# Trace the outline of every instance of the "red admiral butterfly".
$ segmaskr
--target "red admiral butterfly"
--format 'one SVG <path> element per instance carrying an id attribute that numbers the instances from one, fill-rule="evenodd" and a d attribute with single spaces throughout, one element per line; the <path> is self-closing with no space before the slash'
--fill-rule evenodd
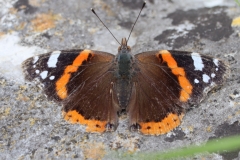
<path id="1" fill-rule="evenodd" d="M 179 126 L 184 115 L 185 110 L 191 106 L 199 104 L 210 90 L 219 85 L 223 84 L 228 70 L 227 66 L 220 60 L 193 52 L 166 50 L 149 51 L 133 55 L 130 48 L 127 44 L 127 40 L 123 38 L 116 56 L 105 52 L 90 50 L 68 50 L 56 51 L 30 58 L 23 62 L 22 66 L 27 80 L 31 81 L 37 77 L 43 85 L 44 90 L 49 99 L 63 103 L 63 111 L 64 119 L 74 123 L 78 123 L 87 125 L 87 131 L 92 132 L 98 132 L 111 131 L 115 130 L 118 123 L 118 116 L 124 112 L 129 116 L 131 130 L 138 130 L 145 134 L 150 134 L 155 135 L 164 134 Z"/>

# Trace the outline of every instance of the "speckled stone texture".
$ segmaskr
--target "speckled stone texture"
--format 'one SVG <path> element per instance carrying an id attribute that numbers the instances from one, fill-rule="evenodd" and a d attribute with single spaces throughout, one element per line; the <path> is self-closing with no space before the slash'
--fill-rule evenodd
<path id="1" fill-rule="evenodd" d="M 204 144 L 210 139 L 239 134 L 240 130 L 239 120 L 240 116 L 240 90 L 239 86 L 240 80 L 240 24 L 231 26 L 233 19 L 240 16 L 240 8 L 234 1 L 224 0 L 200 0 L 196 1 L 188 0 L 179 1 L 167 0 L 147 0 L 147 5 L 140 17 L 131 36 L 129 44 L 132 48 L 133 54 L 149 50 L 166 49 L 193 51 L 221 59 L 229 63 L 231 75 L 222 87 L 210 93 L 204 101 L 198 106 L 189 110 L 186 114 L 181 125 L 176 129 L 166 135 L 156 136 L 146 136 L 139 133 L 133 133 L 128 130 L 128 119 L 124 116 L 120 118 L 119 125 L 115 132 L 100 134 L 85 133 L 85 127 L 81 125 L 72 125 L 62 119 L 60 105 L 47 99 L 37 84 L 24 81 L 20 65 L 28 57 L 54 50 L 79 48 L 99 50 L 117 54 L 118 44 L 95 16 L 91 12 L 90 8 L 95 8 L 96 11 L 118 40 L 128 36 L 131 26 L 135 20 L 142 4 L 142 0 L 127 0 L 115 1 L 107 0 L 103 1 L 99 0 L 86 1 L 74 0 L 0 0 L 0 136 L 0 159 L 101 159 L 120 159 L 121 155 L 128 153 L 136 154 L 140 152 L 164 151 L 193 144 Z M 194 159 L 222 159 L 227 160 L 239 158 L 239 150 L 230 153 L 198 155 Z"/>

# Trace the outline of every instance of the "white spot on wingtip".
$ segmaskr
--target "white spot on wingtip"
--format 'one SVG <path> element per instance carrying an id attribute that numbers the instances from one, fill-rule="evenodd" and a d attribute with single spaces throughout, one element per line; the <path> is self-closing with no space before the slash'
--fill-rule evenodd
<path id="1" fill-rule="evenodd" d="M 203 82 L 208 83 L 210 79 L 210 77 L 208 75 L 204 74 L 203 75 Z"/>
<path id="2" fill-rule="evenodd" d="M 213 72 L 211 75 L 212 79 L 213 78 L 216 76 Z"/>
<path id="3" fill-rule="evenodd" d="M 35 70 L 35 73 L 38 74 L 41 72 L 39 70 Z"/>
<path id="4" fill-rule="evenodd" d="M 218 71 L 218 68 L 216 68 L 216 71 Z"/>
<path id="5" fill-rule="evenodd" d="M 194 79 L 194 83 L 199 83 L 199 80 L 198 79 Z"/>
<path id="6" fill-rule="evenodd" d="M 41 78 L 44 79 L 47 77 L 48 71 L 44 71 L 40 73 Z"/>
<path id="7" fill-rule="evenodd" d="M 195 71 L 196 70 L 200 70 L 201 72 L 204 66 L 203 61 L 202 63 L 202 59 L 199 53 L 197 53 L 193 52 L 191 55 L 194 62 Z"/>
<path id="8" fill-rule="evenodd" d="M 218 66 L 218 61 L 219 63 L 218 59 L 213 59 L 214 64 L 217 66 Z"/>
<path id="9" fill-rule="evenodd" d="M 52 67 L 50 68 L 58 67 L 56 65 L 58 60 L 59 54 L 60 56 L 61 51 L 55 51 L 51 53 L 51 55 L 48 60 L 47 64 L 49 68 Z"/>
<path id="10" fill-rule="evenodd" d="M 55 78 L 55 76 L 50 76 L 49 78 L 50 80 L 54 80 Z"/>
<path id="11" fill-rule="evenodd" d="M 39 57 L 38 56 L 34 56 L 33 59 L 33 64 L 34 64 L 38 61 Z"/>

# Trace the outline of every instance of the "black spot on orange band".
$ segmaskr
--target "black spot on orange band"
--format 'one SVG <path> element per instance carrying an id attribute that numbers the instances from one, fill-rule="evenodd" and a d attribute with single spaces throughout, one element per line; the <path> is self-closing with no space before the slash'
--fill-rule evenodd
<path id="1" fill-rule="evenodd" d="M 79 123 L 83 125 L 86 125 L 87 126 L 86 131 L 89 132 L 103 132 L 107 129 L 106 128 L 107 121 L 93 120 L 95 119 L 90 120 L 86 119 L 79 113 L 75 110 L 71 110 L 73 111 L 63 112 L 64 119 L 70 122 L 71 123 L 76 124 L 74 123 Z"/>
<path id="2" fill-rule="evenodd" d="M 144 134 L 155 135 L 159 135 L 167 133 L 175 128 L 180 125 L 182 119 L 184 115 L 185 114 L 178 115 L 173 113 L 169 113 L 161 122 L 151 122 L 143 123 L 145 122 L 140 123 L 141 128 L 140 131 Z"/>

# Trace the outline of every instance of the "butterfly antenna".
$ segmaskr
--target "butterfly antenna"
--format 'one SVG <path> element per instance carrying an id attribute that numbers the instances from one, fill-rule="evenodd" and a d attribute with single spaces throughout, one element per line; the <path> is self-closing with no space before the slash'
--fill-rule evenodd
<path id="1" fill-rule="evenodd" d="M 146 5 L 146 1 L 145 0 L 140 11 L 137 18 L 134 23 L 132 27 L 129 35 L 127 41 L 127 43 L 130 37 L 134 27 L 141 13 L 141 12 L 145 6 Z"/>
<path id="2" fill-rule="evenodd" d="M 100 21 L 110 33 L 119 44 L 121 45 L 114 35 L 113 34 L 109 29 L 103 22 L 96 13 L 94 9 L 92 7 L 91 10 Z"/>

